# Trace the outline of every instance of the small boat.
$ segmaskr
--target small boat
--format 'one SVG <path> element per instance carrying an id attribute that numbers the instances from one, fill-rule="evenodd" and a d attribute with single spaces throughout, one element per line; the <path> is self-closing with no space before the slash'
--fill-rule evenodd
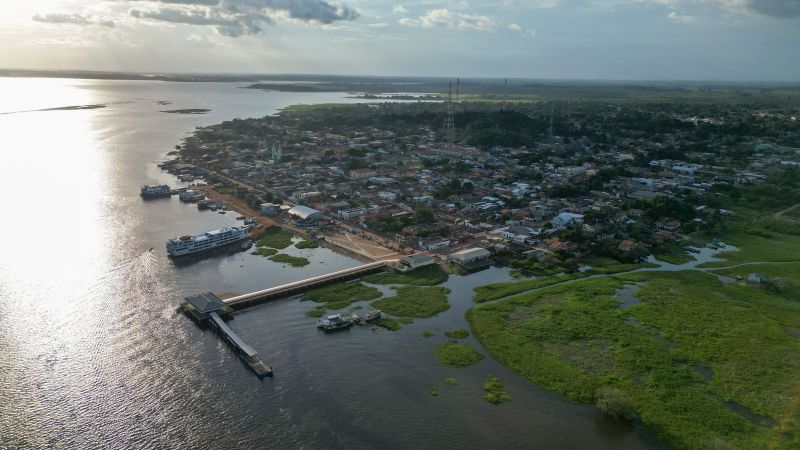
<path id="1" fill-rule="evenodd" d="M 248 239 L 241 244 L 241 248 L 242 250 L 246 250 L 252 247 L 253 245 L 253 241 L 249 239 Z"/>
<path id="2" fill-rule="evenodd" d="M 358 323 L 363 325 L 380 318 L 382 314 L 380 310 L 370 310 L 367 314 L 363 316 L 359 316 L 353 313 L 353 320 Z"/>
<path id="3" fill-rule="evenodd" d="M 237 216 L 236 219 L 237 220 L 245 220 L 246 218 L 245 216 L 239 215 L 241 216 Z"/>
<path id="4" fill-rule="evenodd" d="M 351 318 L 342 317 L 340 314 L 330 315 L 323 319 L 319 319 L 316 326 L 326 332 L 329 332 L 341 330 L 348 328 L 354 324 L 353 319 Z"/>

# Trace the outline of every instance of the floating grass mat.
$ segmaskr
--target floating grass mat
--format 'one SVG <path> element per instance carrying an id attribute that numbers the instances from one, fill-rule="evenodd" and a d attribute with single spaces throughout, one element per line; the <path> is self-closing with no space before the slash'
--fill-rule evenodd
<path id="1" fill-rule="evenodd" d="M 482 360 L 485 356 L 473 348 L 467 345 L 455 342 L 444 342 L 434 349 L 440 363 L 450 366 L 459 367 L 464 367 L 472 365 Z"/>
<path id="2" fill-rule="evenodd" d="M 304 267 L 310 263 L 308 259 L 301 257 L 297 257 L 286 254 L 278 254 L 267 258 L 272 261 L 280 263 L 286 263 L 293 267 Z"/>
<path id="3" fill-rule="evenodd" d="M 303 240 L 297 243 L 296 242 L 295 247 L 299 249 L 311 249 L 318 248 L 319 246 L 318 242 L 307 240 Z"/>
<path id="4" fill-rule="evenodd" d="M 397 293 L 395 296 L 374 301 L 369 304 L 382 311 L 395 316 L 409 318 L 424 318 L 433 316 L 450 308 L 446 297 L 450 290 L 446 288 L 440 287 L 399 286 L 394 288 Z"/>
<path id="5" fill-rule="evenodd" d="M 293 235 L 292 233 L 277 226 L 273 226 L 266 229 L 256 242 L 256 247 L 267 247 L 275 249 L 283 249 L 292 245 L 292 239 Z"/>
<path id="6" fill-rule="evenodd" d="M 374 287 L 367 286 L 359 282 L 357 283 L 339 283 L 310 290 L 303 295 L 302 300 L 311 300 L 320 303 L 325 303 L 325 307 L 329 309 L 340 309 L 348 306 L 355 302 L 373 300 L 381 297 L 381 291 Z"/>
<path id="7" fill-rule="evenodd" d="M 438 265 L 431 265 L 418 268 L 408 272 L 391 272 L 368 275 L 362 278 L 364 281 L 375 284 L 394 284 L 403 285 L 432 286 L 440 284 L 447 281 L 449 275 Z"/>

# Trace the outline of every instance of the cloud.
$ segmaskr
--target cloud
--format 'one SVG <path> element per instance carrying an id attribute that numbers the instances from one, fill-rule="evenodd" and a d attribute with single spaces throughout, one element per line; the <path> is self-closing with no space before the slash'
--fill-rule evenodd
<path id="1" fill-rule="evenodd" d="M 512 23 L 508 25 L 507 24 L 506 28 L 511 31 L 525 35 L 531 36 L 535 36 L 536 34 L 535 30 L 529 29 L 515 23 Z"/>
<path id="2" fill-rule="evenodd" d="M 392 12 L 396 14 L 404 14 L 408 12 L 408 11 L 403 5 L 399 4 L 398 5 L 394 5 L 392 9 Z"/>
<path id="3" fill-rule="evenodd" d="M 496 28 L 496 23 L 487 16 L 473 15 L 450 11 L 446 9 L 435 9 L 428 11 L 417 19 L 409 18 L 401 18 L 398 23 L 409 26 L 419 26 L 423 28 L 441 28 L 467 30 L 477 30 L 484 31 Z"/>
<path id="4" fill-rule="evenodd" d="M 158 3 L 166 5 L 152 10 L 131 9 L 130 15 L 135 18 L 200 26 L 212 26 L 222 35 L 232 37 L 259 33 L 263 30 L 262 26 L 274 24 L 278 19 L 289 19 L 300 22 L 327 25 L 339 21 L 352 21 L 359 17 L 358 11 L 345 5 L 340 5 L 322 0 L 154 0 Z"/>
<path id="5" fill-rule="evenodd" d="M 687 15 L 680 15 L 675 11 L 671 11 L 666 17 L 671 21 L 687 23 L 694 23 L 697 19 L 696 17 Z"/>
<path id="6" fill-rule="evenodd" d="M 754 12 L 768 16 L 778 18 L 795 18 L 800 17 L 800 0 L 747 0 L 746 7 Z"/>
<path id="7" fill-rule="evenodd" d="M 44 15 L 36 14 L 31 19 L 37 22 L 55 24 L 63 24 L 83 26 L 88 26 L 97 25 L 111 28 L 115 27 L 115 23 L 111 20 L 95 19 L 89 16 L 85 16 L 78 14 L 53 13 Z"/>

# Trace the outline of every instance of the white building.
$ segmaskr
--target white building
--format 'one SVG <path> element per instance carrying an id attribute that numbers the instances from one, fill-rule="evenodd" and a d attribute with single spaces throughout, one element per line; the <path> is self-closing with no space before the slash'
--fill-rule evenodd
<path id="1" fill-rule="evenodd" d="M 399 269 L 402 271 L 408 271 L 416 269 L 420 267 L 431 265 L 435 264 L 434 258 L 430 256 L 420 252 L 415 254 L 404 256 L 400 259 L 399 264 Z"/>
<path id="2" fill-rule="evenodd" d="M 481 248 L 468 248 L 449 255 L 449 259 L 460 265 L 465 267 L 470 266 L 474 266 L 490 262 L 491 254 L 488 250 Z"/>

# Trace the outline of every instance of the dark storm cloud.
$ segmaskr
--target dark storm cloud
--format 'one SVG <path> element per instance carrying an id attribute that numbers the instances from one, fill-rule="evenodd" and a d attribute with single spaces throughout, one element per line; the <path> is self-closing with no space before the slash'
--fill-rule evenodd
<path id="1" fill-rule="evenodd" d="M 157 10 L 151 11 L 130 10 L 130 15 L 135 18 L 143 18 L 166 22 L 204 26 L 214 26 L 220 34 L 225 36 L 236 37 L 246 34 L 254 34 L 261 31 L 260 23 L 272 23 L 272 18 L 261 15 L 256 16 L 239 14 L 229 15 L 223 15 L 216 11 L 203 9 L 197 10 L 185 10 L 170 8 L 161 8 Z"/>
<path id="2" fill-rule="evenodd" d="M 747 7 L 755 12 L 765 15 L 778 18 L 793 18 L 800 17 L 800 0 L 748 0 Z"/>
<path id="3" fill-rule="evenodd" d="M 355 20 L 359 15 L 357 11 L 347 6 L 338 6 L 323 0 L 154 0 L 165 5 L 153 10 L 143 10 L 135 9 L 130 11 L 131 17 L 202 26 L 213 26 L 221 34 L 234 37 L 262 32 L 261 24 L 273 24 L 276 13 L 285 13 L 289 18 L 311 23 L 330 24 L 334 22 Z"/>
<path id="4" fill-rule="evenodd" d="M 38 22 L 54 24 L 64 24 L 85 26 L 94 25 L 98 25 L 113 28 L 116 24 L 110 20 L 94 20 L 89 17 L 76 14 L 71 14 L 55 13 L 53 14 L 49 14 L 41 15 L 39 14 L 32 16 L 32 20 Z"/>

